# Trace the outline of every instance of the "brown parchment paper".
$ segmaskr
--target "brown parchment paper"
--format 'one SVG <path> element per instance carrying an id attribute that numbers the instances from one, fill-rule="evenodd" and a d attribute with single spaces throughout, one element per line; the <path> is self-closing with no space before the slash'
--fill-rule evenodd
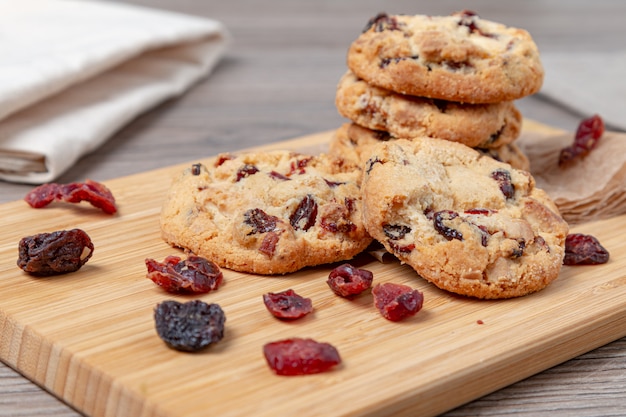
<path id="1" fill-rule="evenodd" d="M 555 202 L 565 220 L 571 224 L 575 224 L 612 217 L 626 212 L 626 133 L 605 132 L 598 144 L 587 156 L 572 163 L 565 167 L 558 167 L 559 151 L 572 143 L 574 134 L 570 132 L 554 134 L 527 131 L 517 140 L 518 145 L 530 160 L 530 171 L 536 181 L 537 187 L 542 188 Z"/>

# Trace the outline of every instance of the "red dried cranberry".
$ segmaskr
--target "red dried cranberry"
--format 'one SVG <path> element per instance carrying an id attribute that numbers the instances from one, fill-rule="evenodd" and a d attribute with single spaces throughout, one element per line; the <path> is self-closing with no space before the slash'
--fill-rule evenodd
<path id="1" fill-rule="evenodd" d="M 359 294 L 371 287 L 373 280 L 373 273 L 367 270 L 357 268 L 347 263 L 345 263 L 331 270 L 328 278 L 327 283 L 334 293 L 343 297 L 351 297 Z"/>
<path id="2" fill-rule="evenodd" d="M 252 231 L 248 235 L 259 233 L 264 233 L 275 230 L 278 218 L 275 216 L 269 215 L 261 209 L 256 208 L 248 210 L 244 213 L 244 223 L 252 227 Z"/>
<path id="3" fill-rule="evenodd" d="M 305 167 L 306 168 L 311 160 L 312 160 L 312 156 L 308 156 L 304 157 L 300 158 L 302 159 L 298 159 L 290 164 L 290 171 L 288 175 L 289 176 L 295 174 L 304 174 L 306 171 Z"/>
<path id="4" fill-rule="evenodd" d="M 399 321 L 407 317 L 415 315 L 422 307 L 424 298 L 422 293 L 406 285 L 391 283 L 376 284 L 372 289 L 375 305 L 380 312 L 382 316 L 391 321 Z"/>
<path id="5" fill-rule="evenodd" d="M 195 300 L 183 303 L 172 300 L 166 300 L 157 305 L 154 312 L 155 327 L 158 335 L 170 348 L 182 351 L 195 352 L 203 349 L 221 340 L 224 335 L 224 325 L 226 318 L 224 312 L 218 304 L 208 304 L 200 300 Z"/>
<path id="6" fill-rule="evenodd" d="M 608 262 L 609 258 L 609 253 L 594 236 L 579 233 L 567 234 L 565 245 L 565 254 L 563 263 L 566 265 L 589 265 L 602 264 Z"/>
<path id="7" fill-rule="evenodd" d="M 226 161 L 234 159 L 234 156 L 229 154 L 220 154 L 216 159 L 215 163 L 215 167 L 218 167 L 222 165 Z"/>
<path id="8" fill-rule="evenodd" d="M 497 181 L 500 189 L 504 196 L 508 199 L 514 198 L 515 190 L 514 186 L 512 183 L 510 172 L 506 170 L 502 169 L 497 169 L 491 173 L 491 178 Z"/>
<path id="9" fill-rule="evenodd" d="M 459 231 L 450 227 L 448 227 L 445 223 L 458 217 L 458 213 L 450 210 L 443 210 L 434 213 L 433 217 L 433 221 L 435 230 L 448 240 L 451 241 L 452 239 L 463 240 L 463 234 Z"/>
<path id="10" fill-rule="evenodd" d="M 236 177 L 236 182 L 255 174 L 260 171 L 259 170 L 256 166 L 250 164 L 246 164 L 240 168 L 237 172 Z"/>
<path id="11" fill-rule="evenodd" d="M 280 237 L 279 234 L 273 231 L 269 231 L 264 237 L 258 251 L 266 255 L 271 259 L 273 256 L 278 242 Z"/>
<path id="12" fill-rule="evenodd" d="M 185 261 L 177 256 L 169 256 L 161 263 L 153 259 L 145 259 L 145 263 L 147 268 L 147 278 L 151 280 L 166 291 L 172 293 L 207 293 L 218 288 L 221 284 L 223 280 L 223 274 L 217 264 L 202 257 L 191 255 Z"/>
<path id="13" fill-rule="evenodd" d="M 312 339 L 295 338 L 292 338 L 269 343 L 263 346 L 263 352 L 268 365 L 277 375 L 289 376 L 315 374 L 325 372 L 341 363 L 341 359 L 336 348 L 328 343 L 318 342 Z"/>
<path id="14" fill-rule="evenodd" d="M 300 296 L 292 288 L 278 293 L 267 293 L 263 295 L 263 300 L 268 311 L 278 318 L 291 320 L 300 318 L 312 312 L 313 308 L 311 299 Z"/>
<path id="15" fill-rule="evenodd" d="M 318 207 L 314 198 L 310 195 L 306 195 L 301 201 L 290 217 L 290 223 L 295 230 L 302 230 L 306 231 L 314 225 L 317 217 Z"/>
<path id="16" fill-rule="evenodd" d="M 72 229 L 39 234 L 22 238 L 18 246 L 18 258 L 17 265 L 27 273 L 37 276 L 45 276 L 68 273 L 77 271 L 89 260 L 93 253 L 94 246 L 88 234 L 80 229 Z"/>
<path id="17" fill-rule="evenodd" d="M 42 208 L 54 201 L 58 201 L 70 203 L 78 203 L 82 201 L 87 201 L 93 206 L 100 209 L 109 215 L 118 212 L 113 195 L 107 187 L 100 183 L 88 179 L 82 183 L 78 182 L 65 184 L 48 183 L 35 188 L 25 196 L 25 200 L 32 208 Z"/>
<path id="18" fill-rule="evenodd" d="M 589 118 L 585 119 L 580 122 L 575 135 L 574 138 L 573 144 L 561 150 L 559 157 L 559 166 L 562 166 L 578 158 L 582 158 L 588 154 L 597 146 L 600 139 L 604 132 L 605 128 L 603 119 L 598 115 L 594 115 Z"/>

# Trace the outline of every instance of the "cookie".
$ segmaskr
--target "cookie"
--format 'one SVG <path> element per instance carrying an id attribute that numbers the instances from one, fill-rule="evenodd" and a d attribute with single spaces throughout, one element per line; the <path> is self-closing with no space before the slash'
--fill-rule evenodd
<path id="1" fill-rule="evenodd" d="M 372 240 L 362 224 L 362 202 L 357 182 L 360 172 L 341 159 L 323 155 L 310 156 L 282 150 L 268 152 L 244 153 L 237 155 L 221 155 L 205 164 L 195 164 L 184 170 L 172 184 L 161 211 L 160 223 L 163 239 L 172 245 L 213 261 L 221 267 L 243 272 L 259 274 L 285 274 L 307 267 L 349 259 L 364 250 Z"/>
<path id="2" fill-rule="evenodd" d="M 534 179 L 527 171 L 517 170 L 463 145 L 439 139 L 424 138 L 410 141 L 400 140 L 380 143 L 365 166 L 362 184 L 364 207 L 364 222 L 369 233 L 401 261 L 411 266 L 419 275 L 444 290 L 467 296 L 492 299 L 522 296 L 542 289 L 558 277 L 564 256 L 564 244 L 569 226 L 560 216 L 557 208 L 544 191 L 535 187 Z"/>
<path id="3" fill-rule="evenodd" d="M 467 103 L 494 103 L 514 100 L 538 92 L 543 82 L 544 72 L 537 46 L 527 31 L 480 18 L 474 12 L 462 11 L 449 16 L 405 15 L 393 15 L 381 14 L 371 19 L 361 35 L 352 42 L 347 53 L 347 65 L 358 77 L 373 85 L 404 94 Z"/>
<path id="4" fill-rule="evenodd" d="M 436 99 L 404 95 L 371 85 L 348 71 L 340 80 L 336 93 L 336 107 L 341 115 L 360 125 L 370 129 L 386 131 L 398 138 L 409 138 L 421 136 L 439 138 L 461 143 L 471 147 L 492 148 L 513 142 L 521 133 L 522 115 L 511 101 L 486 104 L 467 104 Z"/>
<path id="5" fill-rule="evenodd" d="M 372 154 L 376 146 L 385 141 L 398 140 L 386 131 L 372 130 L 358 125 L 354 123 L 345 123 L 336 130 L 329 141 L 329 148 L 328 153 L 345 159 L 351 161 L 351 163 L 362 167 Z M 528 171 L 530 167 L 529 161 L 527 157 L 515 143 L 509 143 L 495 148 L 475 148 L 476 150 L 501 162 L 507 163 L 514 168 Z"/>

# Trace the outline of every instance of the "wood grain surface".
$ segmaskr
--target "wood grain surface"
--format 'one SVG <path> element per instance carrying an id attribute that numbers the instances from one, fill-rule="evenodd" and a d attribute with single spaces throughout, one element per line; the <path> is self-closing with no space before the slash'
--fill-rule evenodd
<path id="1" fill-rule="evenodd" d="M 623 18 L 626 13 L 626 2 L 610 0 L 559 0 L 512 2 L 477 0 L 470 3 L 458 0 L 432 2 L 417 0 L 377 0 L 315 1 L 269 0 L 262 2 L 247 0 L 121 0 L 124 2 L 219 19 L 232 31 L 234 42 L 214 72 L 185 95 L 149 111 L 118 132 L 103 146 L 77 163 L 60 181 L 79 181 L 88 178 L 104 181 L 192 160 L 197 156 L 261 145 L 336 128 L 343 121 L 334 108 L 334 87 L 345 68 L 345 54 L 348 46 L 370 17 L 378 12 L 446 14 L 452 11 L 470 7 L 485 17 L 528 29 L 542 51 L 590 52 L 622 50 L 626 31 Z M 626 338 L 622 338 L 445 413 L 450 416 L 620 416 L 626 415 Z M 75 417 L 81 414 L 7 366 L 0 364 L 0 417 L 34 416 Z M 582 115 L 561 107 L 540 94 L 518 101 L 518 106 L 525 116 L 572 131 Z M 0 204 L 21 199 L 32 187 L 20 184 L 0 183 Z M 597 68 L 601 77 L 602 64 Z"/>
<path id="2" fill-rule="evenodd" d="M 456 296 L 440 290 L 418 277 L 411 268 L 394 261 L 382 264 L 365 253 L 353 262 L 374 272 L 376 282 L 397 282 L 417 288 L 425 294 L 424 309 L 413 318 L 397 323 L 387 321 L 374 309 L 371 293 L 350 301 L 333 295 L 325 281 L 332 266 L 309 268 L 287 276 L 265 277 L 224 270 L 225 283 L 218 291 L 198 297 L 168 295 L 146 278 L 145 257 L 161 260 L 169 254 L 182 254 L 161 241 L 157 217 L 171 178 L 189 164 L 185 164 L 107 181 L 119 204 L 119 214 L 105 215 L 87 204 L 75 205 L 56 204 L 41 210 L 29 209 L 22 200 L 0 205 L 0 214 L 6 222 L 0 249 L 0 359 L 88 416 L 147 416 L 189 417 L 206 415 L 255 416 L 285 415 L 434 416 L 626 335 L 626 276 L 626 245 L 619 230 L 626 226 L 626 216 L 579 226 L 573 230 L 596 235 L 613 255 L 610 264 L 590 267 L 564 267 L 559 279 L 539 293 L 511 300 L 483 301 Z M 156 334 L 152 314 L 156 304 L 166 299 L 188 300 L 194 298 L 220 304 L 227 315 L 226 337 L 200 354 L 181 353 L 167 348 Z M 16 267 L 16 242 L 25 235 L 77 227 L 89 232 L 96 248 L 92 259 L 77 273 L 47 278 L 31 278 Z M 306 377 L 282 377 L 272 374 L 262 356 L 262 344 L 288 337 L 310 337 L 336 345 L 344 363 L 332 372 Z M 314 314 L 296 322 L 279 322 L 264 309 L 262 294 L 291 288 L 314 300 Z M 323 151 L 332 131 L 260 148 L 287 149 L 308 152 Z M 536 132 L 543 127 L 527 122 L 525 130 Z"/>

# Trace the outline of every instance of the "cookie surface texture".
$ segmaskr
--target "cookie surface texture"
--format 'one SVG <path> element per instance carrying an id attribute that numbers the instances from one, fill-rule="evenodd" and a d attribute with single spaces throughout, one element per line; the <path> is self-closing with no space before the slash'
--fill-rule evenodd
<path id="1" fill-rule="evenodd" d="M 397 140 L 397 139 L 385 131 L 372 130 L 358 125 L 354 123 L 345 123 L 336 130 L 330 138 L 328 154 L 339 156 L 361 167 L 367 162 L 376 146 L 383 142 Z M 495 148 L 474 148 L 483 154 L 510 165 L 514 168 L 528 171 L 530 167 L 529 159 L 515 143 L 508 143 Z"/>
<path id="2" fill-rule="evenodd" d="M 357 182 L 360 171 L 346 165 L 343 160 L 323 155 L 309 156 L 283 150 L 235 155 L 222 155 L 204 164 L 195 164 L 188 168 L 173 182 L 161 212 L 161 228 L 163 239 L 172 245 L 212 260 L 222 267 L 243 272 L 268 275 L 290 273 L 306 267 L 349 259 L 364 250 L 372 240 L 367 233 L 362 222 L 362 203 Z"/>
<path id="3" fill-rule="evenodd" d="M 352 42 L 348 51 L 347 60 L 348 68 L 360 78 L 373 85 L 404 94 L 468 103 L 494 103 L 514 100 L 538 92 L 543 82 L 544 72 L 537 46 L 527 31 L 484 19 L 469 11 L 462 11 L 449 16 L 405 15 L 393 15 L 381 14 L 371 19 L 363 33 Z"/>
<path id="4" fill-rule="evenodd" d="M 338 84 L 336 95 L 336 106 L 340 114 L 359 125 L 374 130 L 386 131 L 398 138 L 408 139 L 421 136 L 439 138 L 461 143 L 471 147 L 494 148 L 513 142 L 521 132 L 522 115 L 511 101 L 487 104 L 467 104 L 399 94 L 382 88 L 373 86 L 358 78 L 352 72 L 346 72 Z"/>
<path id="5" fill-rule="evenodd" d="M 528 172 L 514 169 L 463 145 L 438 139 L 425 138 L 411 141 L 403 140 L 383 143 L 378 146 L 364 168 L 363 180 L 364 220 L 369 233 L 401 261 L 413 267 L 418 274 L 442 289 L 459 294 L 479 298 L 508 298 L 522 296 L 542 289 L 558 277 L 562 263 L 568 226 L 547 194 L 534 186 L 534 180 Z"/>

